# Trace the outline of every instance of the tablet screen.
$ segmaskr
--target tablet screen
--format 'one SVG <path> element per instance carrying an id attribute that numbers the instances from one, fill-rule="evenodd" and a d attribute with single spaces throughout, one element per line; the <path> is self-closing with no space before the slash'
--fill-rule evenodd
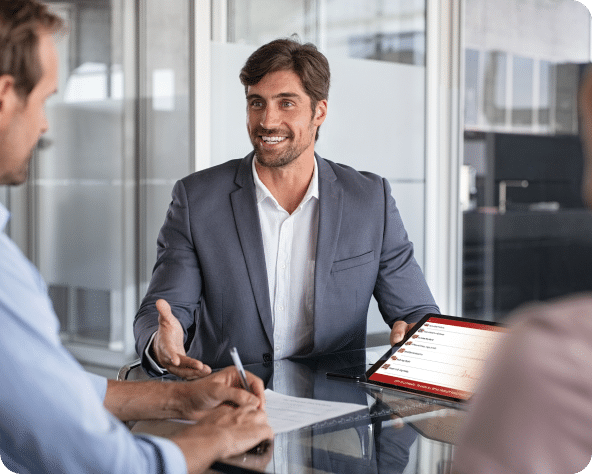
<path id="1" fill-rule="evenodd" d="M 433 314 L 429 314 L 416 324 L 401 343 L 396 345 L 367 372 L 368 382 L 451 401 L 466 401 L 471 397 L 481 376 L 485 361 L 498 341 L 507 329 L 498 323 Z"/>

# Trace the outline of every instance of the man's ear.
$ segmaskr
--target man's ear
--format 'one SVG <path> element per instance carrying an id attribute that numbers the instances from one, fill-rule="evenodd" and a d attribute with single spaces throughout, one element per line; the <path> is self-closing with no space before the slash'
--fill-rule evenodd
<path id="1" fill-rule="evenodd" d="M 327 111 L 328 101 L 326 100 L 321 100 L 317 102 L 317 103 L 314 116 L 313 119 L 313 123 L 318 126 L 320 126 L 324 121 L 327 115 Z"/>
<path id="2" fill-rule="evenodd" d="M 12 116 L 12 114 L 18 102 L 18 97 L 14 88 L 14 77 L 10 75 L 7 74 L 0 76 L 0 127 L 4 127 L 5 125 Z"/>

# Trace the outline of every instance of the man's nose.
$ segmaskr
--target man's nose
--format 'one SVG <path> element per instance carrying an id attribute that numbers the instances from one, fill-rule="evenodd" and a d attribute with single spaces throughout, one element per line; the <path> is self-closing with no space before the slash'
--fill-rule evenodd
<path id="1" fill-rule="evenodd" d="M 276 128 L 281 122 L 279 113 L 276 109 L 271 107 L 268 107 L 262 112 L 260 124 L 263 128 L 267 129 L 271 129 Z"/>

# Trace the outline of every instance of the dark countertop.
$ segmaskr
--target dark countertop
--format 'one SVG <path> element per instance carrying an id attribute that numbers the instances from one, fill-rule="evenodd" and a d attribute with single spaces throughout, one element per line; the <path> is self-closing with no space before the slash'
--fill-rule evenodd
<path id="1" fill-rule="evenodd" d="M 585 209 L 563 209 L 556 211 L 513 211 L 509 210 L 503 215 L 492 210 L 484 211 L 477 210 L 464 213 L 464 243 L 482 243 L 489 232 L 493 232 L 494 240 L 537 240 L 548 239 L 569 240 L 579 243 L 592 244 L 592 211 Z"/>

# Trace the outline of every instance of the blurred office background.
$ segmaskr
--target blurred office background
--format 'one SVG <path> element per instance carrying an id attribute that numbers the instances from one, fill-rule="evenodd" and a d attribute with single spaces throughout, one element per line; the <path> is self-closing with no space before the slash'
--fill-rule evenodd
<path id="1" fill-rule="evenodd" d="M 146 289 L 156 257 L 156 241 L 175 181 L 193 171 L 248 154 L 251 148 L 245 128 L 245 99 L 237 74 L 253 49 L 272 39 L 297 33 L 302 40 L 314 42 L 328 56 L 333 74 L 328 117 L 316 148 L 323 157 L 387 176 L 425 275 L 443 312 L 482 319 L 500 319 L 519 304 L 534 299 L 545 299 L 577 290 L 592 290 L 592 219 L 580 199 L 581 148 L 577 135 L 576 91 L 584 66 L 591 60 L 591 19 L 588 10 L 576 0 L 93 0 L 49 1 L 68 22 L 70 33 L 58 42 L 61 60 L 59 93 L 47 103 L 50 130 L 40 143 L 28 184 L 18 189 L 0 188 L 0 200 L 14 213 L 7 232 L 42 271 L 61 322 L 63 342 L 86 366 L 117 368 L 135 357 L 131 322 Z M 368 343 L 388 343 L 388 331 L 373 302 L 368 323 Z"/>

